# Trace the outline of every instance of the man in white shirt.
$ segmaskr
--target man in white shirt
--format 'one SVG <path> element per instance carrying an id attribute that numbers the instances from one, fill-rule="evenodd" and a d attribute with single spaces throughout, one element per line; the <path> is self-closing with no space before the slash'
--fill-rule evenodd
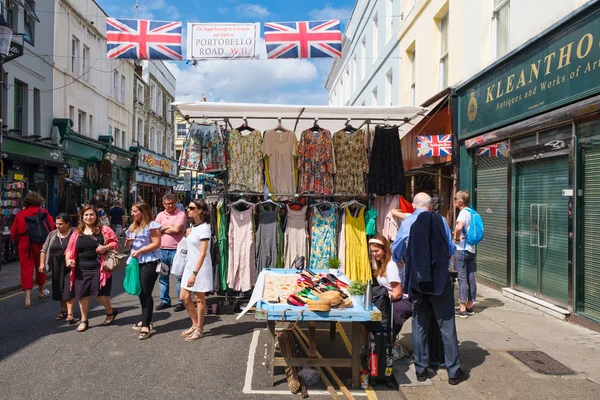
<path id="1" fill-rule="evenodd" d="M 475 260 L 476 246 L 471 245 L 466 242 L 466 235 L 469 230 L 471 222 L 471 214 L 468 209 L 470 202 L 470 196 L 468 192 L 462 190 L 456 193 L 455 200 L 455 205 L 460 211 L 456 224 L 454 235 L 457 249 L 454 255 L 454 267 L 458 273 L 459 293 L 459 299 L 460 305 L 455 314 L 461 318 L 467 318 L 474 314 L 473 305 L 476 299 Z"/>

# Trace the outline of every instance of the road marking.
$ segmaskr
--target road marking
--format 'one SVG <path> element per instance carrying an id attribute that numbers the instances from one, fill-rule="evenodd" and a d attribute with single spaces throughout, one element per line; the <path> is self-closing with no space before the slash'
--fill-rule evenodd
<path id="1" fill-rule="evenodd" d="M 249 350 L 245 380 L 243 390 L 244 394 L 280 395 L 288 395 L 297 396 L 297 394 L 293 394 L 288 390 L 254 390 L 251 388 L 253 373 L 254 375 L 254 361 L 258 344 L 258 339 L 260 334 L 260 330 L 254 330 Z M 324 390 L 309 390 L 309 395 L 318 396 L 331 396 L 329 392 Z M 368 393 L 356 392 L 351 392 L 354 397 L 368 397 Z M 339 396 L 344 396 L 342 392 L 338 392 Z"/>
<path id="2" fill-rule="evenodd" d="M 20 291 L 19 291 L 10 295 L 6 296 L 2 298 L 0 298 L 0 301 L 2 301 L 16 296 L 22 294 L 24 294 L 24 291 L 22 290 Z M 51 282 L 47 282 L 44 286 L 47 286 L 51 284 Z M 33 300 L 33 295 L 32 298 Z M 33 290 L 32 291 L 33 293 Z"/>

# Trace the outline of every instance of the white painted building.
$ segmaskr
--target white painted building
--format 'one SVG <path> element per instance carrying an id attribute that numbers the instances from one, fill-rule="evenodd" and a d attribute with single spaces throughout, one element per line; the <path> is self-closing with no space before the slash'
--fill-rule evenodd
<path id="1" fill-rule="evenodd" d="M 343 58 L 334 62 L 326 82 L 330 105 L 380 106 L 399 105 L 419 105 L 444 89 L 465 80 L 508 52 L 523 43 L 589 0 L 357 0 L 346 30 L 343 45 Z"/>
<path id="2" fill-rule="evenodd" d="M 30 12 L 23 7 L 17 2 L 10 0 L 1 0 L 3 16 L 14 32 L 13 41 L 23 45 L 23 55 L 4 64 L 4 85 L 2 101 L 5 130 L 12 136 L 35 139 L 40 138 L 49 138 L 52 126 L 53 77 L 52 72 L 53 61 L 52 57 L 54 45 L 53 40 L 54 27 L 53 2 L 22 0 L 21 3 L 29 8 Z"/>
<path id="3" fill-rule="evenodd" d="M 133 101 L 134 65 L 133 60 L 109 60 L 106 56 L 106 13 L 92 0 L 57 0 L 52 2 L 55 6 L 54 11 L 55 25 L 61 29 L 55 29 L 53 60 L 54 64 L 53 79 L 55 88 L 53 92 L 53 113 L 55 118 L 69 118 L 74 122 L 73 131 L 96 140 L 101 136 L 109 135 L 113 137 L 113 146 L 128 150 L 133 138 Z"/>

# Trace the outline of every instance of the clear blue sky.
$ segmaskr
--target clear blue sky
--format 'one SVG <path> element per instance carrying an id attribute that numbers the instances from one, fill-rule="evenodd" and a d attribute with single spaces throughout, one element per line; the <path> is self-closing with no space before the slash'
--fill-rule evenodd
<path id="1" fill-rule="evenodd" d="M 170 67 L 177 79 L 177 100 L 187 101 L 200 100 L 203 94 L 210 101 L 275 103 L 298 104 L 327 104 L 327 92 L 324 87 L 332 59 L 315 59 L 313 60 L 275 60 L 213 61 L 201 62 L 195 67 L 180 62 L 172 63 Z M 275 22 L 338 19 L 342 21 L 342 33 L 354 5 L 354 0 L 334 0 L 330 1 L 308 0 L 299 1 L 279 0 L 260 1 L 228 0 L 140 0 L 139 19 L 170 20 L 188 22 Z M 95 0 L 109 16 L 119 18 L 136 18 L 135 0 Z"/>

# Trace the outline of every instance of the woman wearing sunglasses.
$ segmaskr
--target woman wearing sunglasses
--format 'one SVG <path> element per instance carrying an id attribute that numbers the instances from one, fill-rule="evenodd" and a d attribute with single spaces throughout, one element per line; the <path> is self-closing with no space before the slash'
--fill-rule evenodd
<path id="1" fill-rule="evenodd" d="M 192 321 L 192 326 L 181 333 L 185 341 L 194 341 L 203 337 L 203 329 L 206 306 L 205 293 L 212 290 L 213 279 L 211 255 L 209 250 L 211 246 L 211 229 L 209 223 L 209 213 L 207 204 L 201 199 L 194 199 L 188 204 L 187 215 L 192 223 L 192 227 L 187 238 L 188 255 L 185 269 L 182 276 L 180 297 Z M 193 292 L 196 300 L 196 308 L 192 299 Z"/>

